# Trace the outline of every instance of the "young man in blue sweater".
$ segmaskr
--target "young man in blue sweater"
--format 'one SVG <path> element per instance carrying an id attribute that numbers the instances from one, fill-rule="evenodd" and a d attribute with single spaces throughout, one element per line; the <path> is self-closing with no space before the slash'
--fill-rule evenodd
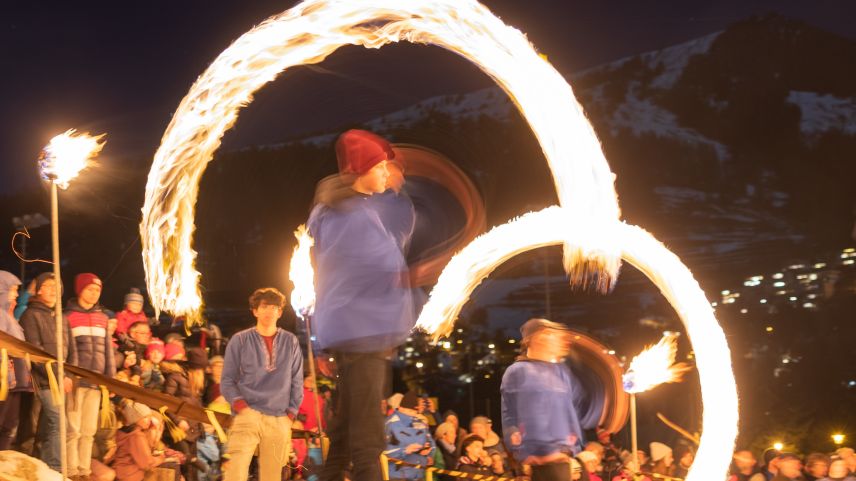
<path id="1" fill-rule="evenodd" d="M 392 353 L 407 337 L 416 321 L 407 265 L 401 248 L 408 243 L 412 227 L 401 229 L 401 236 L 395 234 L 390 212 L 375 203 L 371 197 L 387 190 L 389 177 L 388 165 L 397 155 L 385 139 L 365 130 L 348 130 L 335 142 L 339 173 L 320 181 L 308 226 L 315 243 L 313 250 L 316 272 L 316 303 L 313 325 L 320 348 L 334 354 L 339 371 L 337 409 L 329 431 L 331 442 L 329 456 L 319 476 L 320 481 L 340 481 L 344 470 L 353 462 L 352 479 L 356 481 L 381 481 L 380 455 L 386 446 L 381 401 L 385 397 Z"/>
<path id="2" fill-rule="evenodd" d="M 532 467 L 532 481 L 571 481 L 571 458 L 582 449 L 583 428 L 592 428 L 596 426 L 582 426 L 578 414 L 578 409 L 585 409 L 580 402 L 583 397 L 580 387 L 564 359 L 568 355 L 570 347 L 570 333 L 565 325 L 542 319 L 530 319 L 521 328 L 523 347 L 526 351 L 504 373 L 501 386 L 502 416 L 503 431 L 506 443 L 518 461 Z"/>
<path id="3" fill-rule="evenodd" d="M 227 450 L 231 460 L 225 474 L 225 481 L 246 481 L 254 451 L 259 450 L 259 481 L 280 481 L 282 470 L 289 458 L 292 422 L 297 413 L 303 397 L 303 357 L 296 335 L 277 327 L 285 301 L 285 296 L 273 287 L 255 290 L 250 299 L 250 307 L 257 320 L 256 326 L 233 335 L 227 346 L 221 381 L 221 393 L 232 407 L 234 417 L 229 432 Z"/>

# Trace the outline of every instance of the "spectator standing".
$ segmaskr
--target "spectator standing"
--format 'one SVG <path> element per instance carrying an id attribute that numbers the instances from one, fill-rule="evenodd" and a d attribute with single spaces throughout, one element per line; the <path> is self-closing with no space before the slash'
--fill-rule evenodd
<path id="1" fill-rule="evenodd" d="M 250 297 L 249 306 L 257 322 L 255 327 L 241 331 L 233 336 L 227 345 L 220 390 L 232 407 L 234 417 L 230 429 L 227 450 L 230 460 L 225 471 L 225 481 L 245 481 L 254 452 L 259 449 L 259 481 L 280 481 L 283 466 L 288 464 L 292 423 L 302 402 L 303 358 L 296 335 L 277 327 L 286 297 L 274 288 L 257 289 Z"/>
<path id="2" fill-rule="evenodd" d="M 75 277 L 75 288 L 76 298 L 69 300 L 65 312 L 77 352 L 77 366 L 112 378 L 116 373 L 115 359 L 111 337 L 108 330 L 108 318 L 99 302 L 102 289 L 102 281 L 93 273 L 81 273 Z M 69 398 L 67 409 L 68 419 L 68 435 L 67 446 L 69 475 L 72 481 L 83 481 L 88 479 L 91 473 L 92 448 L 95 434 L 98 428 L 101 392 L 98 386 L 81 379 Z"/>
<path id="3" fill-rule="evenodd" d="M 653 464 L 651 470 L 652 473 L 667 476 L 673 476 L 674 472 L 674 460 L 672 448 L 660 442 L 650 442 L 651 459 Z"/>
<path id="4" fill-rule="evenodd" d="M 790 453 L 782 453 L 778 458 L 778 473 L 774 476 L 773 481 L 797 481 L 802 479 L 802 464 L 800 458 L 794 454 Z"/>
<path id="5" fill-rule="evenodd" d="M 27 393 L 32 393 L 32 384 L 30 378 L 30 373 L 25 360 L 16 358 L 10 360 L 10 367 L 8 371 L 8 391 L 6 401 L 0 401 L 0 450 L 10 450 L 21 417 L 29 414 L 20 410 L 22 397 Z M 14 316 L 19 290 L 21 283 L 15 275 L 5 271 L 0 271 L 0 330 L 20 340 L 25 340 L 24 330 Z"/>
<path id="6" fill-rule="evenodd" d="M 31 298 L 27 310 L 22 314 L 21 324 L 28 342 L 44 350 L 54 357 L 58 357 L 56 325 L 54 308 L 57 300 L 57 289 L 61 288 L 55 279 L 53 273 L 43 273 L 36 277 L 35 297 Z M 60 437 L 60 414 L 58 405 L 54 400 L 49 386 L 46 366 L 41 364 L 32 364 L 32 376 L 41 404 L 36 438 L 41 458 L 49 467 L 57 471 L 61 470 L 60 452 L 63 441 Z M 67 317 L 63 315 L 63 352 L 60 356 L 69 364 L 78 365 L 77 349 L 68 322 Z M 72 390 L 72 380 L 68 375 L 63 379 L 57 379 L 60 390 L 67 394 Z M 55 365 L 52 369 L 53 377 L 58 377 Z"/>
<path id="7" fill-rule="evenodd" d="M 424 407 L 422 400 L 414 391 L 408 391 L 402 398 L 400 405 L 396 411 L 387 418 L 385 426 L 387 446 L 384 452 L 387 456 L 424 467 L 428 465 L 436 446 L 431 436 L 430 429 L 421 414 Z M 396 465 L 390 462 L 389 471 L 391 479 L 412 481 L 424 479 L 425 475 L 424 469 L 407 466 Z"/>

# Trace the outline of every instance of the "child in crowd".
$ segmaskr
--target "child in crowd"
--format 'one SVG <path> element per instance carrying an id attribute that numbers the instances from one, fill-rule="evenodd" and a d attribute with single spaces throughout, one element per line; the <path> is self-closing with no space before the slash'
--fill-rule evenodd
<path id="1" fill-rule="evenodd" d="M 144 299 L 139 289 L 135 288 L 131 288 L 129 292 L 124 298 L 124 304 L 125 308 L 120 312 L 116 314 L 117 323 L 116 332 L 120 335 L 125 335 L 132 324 L 142 321 L 149 322 L 143 310 Z"/>

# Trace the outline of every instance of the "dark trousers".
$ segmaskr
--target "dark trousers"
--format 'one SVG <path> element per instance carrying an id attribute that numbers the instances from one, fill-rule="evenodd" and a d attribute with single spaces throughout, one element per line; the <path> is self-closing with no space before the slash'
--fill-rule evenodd
<path id="1" fill-rule="evenodd" d="M 41 403 L 38 396 L 31 392 L 20 392 L 20 402 L 19 413 L 21 414 L 18 425 L 16 438 L 13 445 L 13 449 L 33 457 L 39 456 L 35 446 L 37 420 L 39 419 L 41 408 Z"/>
<path id="2" fill-rule="evenodd" d="M 350 478 L 354 481 L 382 481 L 382 475 L 379 457 L 385 448 L 384 417 L 381 411 L 381 401 L 384 397 L 390 367 L 389 358 L 389 351 L 369 353 L 337 353 L 336 358 L 339 375 L 337 386 L 337 410 L 329 431 L 330 449 L 327 460 L 319 475 L 320 481 L 341 481 L 350 461 L 354 463 Z"/>
<path id="3" fill-rule="evenodd" d="M 552 463 L 548 464 L 531 466 L 531 481 L 571 481 L 571 468 L 569 463 Z"/>
<path id="4" fill-rule="evenodd" d="M 14 440 L 19 421 L 20 404 L 21 396 L 21 392 L 9 392 L 5 401 L 0 402 L 0 450 L 9 450 Z"/>

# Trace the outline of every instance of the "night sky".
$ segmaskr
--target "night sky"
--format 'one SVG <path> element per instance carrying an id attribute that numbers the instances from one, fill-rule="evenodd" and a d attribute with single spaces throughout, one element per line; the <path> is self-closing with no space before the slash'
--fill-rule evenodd
<path id="1" fill-rule="evenodd" d="M 0 120 L 0 192 L 9 193 L 37 186 L 34 157 L 51 136 L 70 128 L 108 134 L 108 143 L 99 160 L 116 168 L 146 169 L 176 106 L 193 81 L 224 48 L 258 22 L 291 6 L 296 2 L 263 0 L 222 2 L 180 0 L 165 2 L 19 2 L 5 8 L 1 24 L 4 65 Z M 372 51 L 354 47 L 342 49 L 318 66 L 292 69 L 262 91 L 226 137 L 224 149 L 285 140 L 298 134 L 334 130 L 349 122 L 367 120 L 435 95 L 467 92 L 489 85 L 489 80 L 468 63 L 437 48 L 403 45 Z M 525 31 L 534 44 L 566 75 L 604 62 L 689 40 L 721 29 L 753 14 L 777 12 L 852 38 L 856 37 L 856 5 L 853 1 L 735 0 L 710 2 L 658 1 L 489 0 L 484 2 L 506 22 Z"/>

